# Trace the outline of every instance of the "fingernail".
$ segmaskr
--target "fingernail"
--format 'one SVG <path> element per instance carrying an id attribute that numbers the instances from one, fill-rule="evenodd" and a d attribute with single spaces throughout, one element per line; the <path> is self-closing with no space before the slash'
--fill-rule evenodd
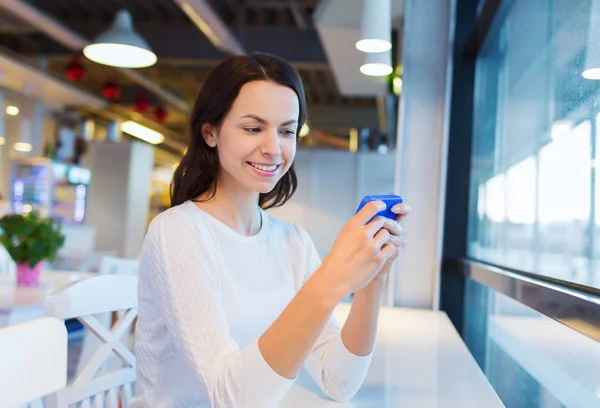
<path id="1" fill-rule="evenodd" d="M 397 204 L 393 206 L 392 209 L 393 212 L 399 211 L 402 207 L 401 208 L 401 204 Z"/>
<path id="2" fill-rule="evenodd" d="M 384 202 L 380 201 L 378 204 L 378 209 L 381 210 L 385 210 L 386 208 L 386 204 Z"/>

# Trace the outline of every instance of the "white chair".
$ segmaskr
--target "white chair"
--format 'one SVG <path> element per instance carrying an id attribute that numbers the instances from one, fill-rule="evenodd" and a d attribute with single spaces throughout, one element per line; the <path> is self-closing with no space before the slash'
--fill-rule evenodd
<path id="1" fill-rule="evenodd" d="M 98 271 L 101 276 L 111 275 L 134 276 L 138 276 L 139 259 L 132 259 L 109 256 L 104 256 L 101 261 Z M 101 346 L 102 342 L 98 337 L 94 335 L 87 329 L 85 329 L 84 338 L 78 365 L 75 371 L 76 376 L 80 374 L 87 363 L 92 357 L 98 348 Z M 115 313 L 103 313 L 96 316 L 98 322 L 108 329 L 111 325 L 111 321 L 121 318 L 122 312 L 118 311 Z M 114 361 L 106 363 L 114 366 Z M 132 326 L 131 335 L 133 331 L 134 326 Z"/>
<path id="2" fill-rule="evenodd" d="M 134 259 L 122 258 L 111 256 L 104 256 L 101 261 L 99 271 L 98 271 L 100 275 L 133 275 L 137 276 L 139 267 L 139 259 Z"/>
<path id="3" fill-rule="evenodd" d="M 129 408 L 132 394 L 132 384 L 135 380 L 135 356 L 121 341 L 137 315 L 137 276 L 108 275 L 90 278 L 72 284 L 47 298 L 47 311 L 49 315 L 61 319 L 69 319 L 76 318 L 85 326 L 89 333 L 100 339 L 101 344 L 72 383 L 65 388 L 47 397 L 46 408 L 66 408 L 73 404 L 81 403 L 81 407 Z M 107 329 L 94 315 L 109 313 L 115 311 L 125 311 L 111 328 Z M 115 353 L 124 367 L 113 367 L 106 369 L 106 362 Z"/>
<path id="4" fill-rule="evenodd" d="M 43 318 L 0 329 L 0 403 L 3 408 L 10 408 L 18 406 L 33 407 L 40 407 L 42 397 L 65 386 L 67 378 L 67 331 L 63 322 L 55 318 Z"/>

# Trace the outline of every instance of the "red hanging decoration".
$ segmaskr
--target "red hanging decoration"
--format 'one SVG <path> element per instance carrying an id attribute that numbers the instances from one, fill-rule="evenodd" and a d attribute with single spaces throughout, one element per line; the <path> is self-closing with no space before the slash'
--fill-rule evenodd
<path id="1" fill-rule="evenodd" d="M 163 106 L 158 106 L 154 112 L 153 115 L 154 120 L 155 120 L 158 122 L 162 122 L 166 119 L 167 113 Z"/>
<path id="2" fill-rule="evenodd" d="M 143 94 L 139 94 L 135 99 L 134 104 L 134 110 L 141 113 L 146 112 L 148 109 L 150 104 L 149 103 L 147 96 Z"/>
<path id="3" fill-rule="evenodd" d="M 74 82 L 82 80 L 86 73 L 84 68 L 79 61 L 79 56 L 75 56 L 69 63 L 66 68 L 66 73 L 67 77 L 70 81 L 74 81 Z"/>
<path id="4" fill-rule="evenodd" d="M 121 97 L 121 88 L 116 84 L 112 82 L 107 82 L 104 86 L 102 90 L 102 94 L 107 100 L 114 101 L 119 100 Z"/>

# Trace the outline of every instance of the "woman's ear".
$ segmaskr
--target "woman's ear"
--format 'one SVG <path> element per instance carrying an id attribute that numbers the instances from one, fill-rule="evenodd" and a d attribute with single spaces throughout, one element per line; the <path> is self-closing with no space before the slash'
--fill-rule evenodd
<path id="1" fill-rule="evenodd" d="M 205 123 L 202 127 L 201 132 L 202 130 L 202 135 L 207 145 L 213 148 L 217 146 L 216 132 L 216 128 L 209 124 L 210 123 Z"/>

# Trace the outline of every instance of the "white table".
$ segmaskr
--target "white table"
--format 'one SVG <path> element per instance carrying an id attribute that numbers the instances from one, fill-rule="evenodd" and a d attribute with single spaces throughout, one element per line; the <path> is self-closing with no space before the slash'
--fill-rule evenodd
<path id="1" fill-rule="evenodd" d="M 445 313 L 434 311 L 394 308 L 383 308 L 381 312 L 376 346 L 370 371 L 362 387 L 350 403 L 340 404 L 326 399 L 306 373 L 302 371 L 297 381 L 281 403 L 279 408 L 394 408 L 398 407 L 417 408 L 495 408 L 504 406 L 498 397 Z M 340 305 L 336 311 L 336 316 L 341 325 L 349 313 L 349 305 Z"/>
<path id="2" fill-rule="evenodd" d="M 96 276 L 96 273 L 88 273 L 46 270 L 40 274 L 40 284 L 36 287 L 28 287 L 18 286 L 16 282 L 16 274 L 9 276 L 0 276 L 0 327 L 19 323 L 44 316 L 44 298 L 51 293 L 76 281 L 94 276 Z"/>

